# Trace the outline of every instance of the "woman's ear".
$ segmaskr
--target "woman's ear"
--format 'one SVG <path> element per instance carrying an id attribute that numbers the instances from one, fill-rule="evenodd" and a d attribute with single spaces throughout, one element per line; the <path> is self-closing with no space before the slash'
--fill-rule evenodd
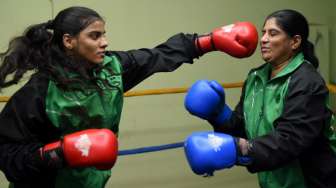
<path id="1" fill-rule="evenodd" d="M 73 37 L 69 34 L 64 34 L 63 37 L 63 44 L 66 49 L 71 50 L 74 48 L 75 38 Z"/>
<path id="2" fill-rule="evenodd" d="M 292 42 L 291 46 L 292 50 L 296 51 L 301 45 L 302 41 L 302 39 L 300 35 L 296 35 L 292 37 Z"/>

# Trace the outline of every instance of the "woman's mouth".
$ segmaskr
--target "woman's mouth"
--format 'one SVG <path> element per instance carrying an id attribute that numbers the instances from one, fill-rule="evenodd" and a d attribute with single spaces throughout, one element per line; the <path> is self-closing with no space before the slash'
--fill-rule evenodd
<path id="1" fill-rule="evenodd" d="M 97 55 L 101 57 L 104 57 L 105 53 L 105 51 L 100 51 L 102 52 L 98 52 Z"/>
<path id="2" fill-rule="evenodd" d="M 270 48 L 266 47 L 261 47 L 261 52 L 263 53 L 271 51 L 270 50 Z"/>

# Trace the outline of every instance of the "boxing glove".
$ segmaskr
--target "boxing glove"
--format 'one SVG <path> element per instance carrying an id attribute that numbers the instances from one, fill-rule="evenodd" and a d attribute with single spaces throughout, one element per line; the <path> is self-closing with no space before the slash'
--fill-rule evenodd
<path id="1" fill-rule="evenodd" d="M 191 114 L 201 118 L 207 120 L 215 126 L 221 125 L 228 120 L 231 116 L 232 112 L 230 108 L 225 103 L 225 95 L 223 87 L 216 81 L 200 80 L 195 82 L 188 91 L 185 98 L 184 104 L 187 111 Z"/>
<path id="2" fill-rule="evenodd" d="M 60 168 L 64 166 L 75 167 L 96 167 L 97 169 L 104 170 L 111 169 L 114 165 L 116 161 L 117 157 L 118 149 L 118 144 L 117 139 L 115 135 L 111 130 L 107 129 L 88 129 L 81 131 L 77 132 L 64 136 L 64 138 L 59 141 L 48 144 L 41 148 L 40 149 L 40 153 L 42 160 L 46 163 L 48 167 L 55 168 Z"/>
<path id="3" fill-rule="evenodd" d="M 238 138 L 233 137 L 227 134 L 212 132 L 196 132 L 187 137 L 184 143 L 184 149 L 187 160 L 192 170 L 196 174 L 200 175 L 213 176 L 214 171 L 223 169 L 230 168 L 236 164 L 243 165 L 248 165 L 252 161 L 250 157 L 241 155 L 239 150 L 238 143 Z"/>
<path id="4" fill-rule="evenodd" d="M 242 58 L 251 56 L 254 52 L 257 46 L 258 42 L 258 33 L 256 27 L 252 23 L 246 22 L 237 22 L 237 23 L 229 25 L 214 29 L 211 33 L 197 37 L 195 43 L 197 49 L 200 55 L 212 51 L 218 50 L 226 53 L 234 57 L 238 58 Z"/>

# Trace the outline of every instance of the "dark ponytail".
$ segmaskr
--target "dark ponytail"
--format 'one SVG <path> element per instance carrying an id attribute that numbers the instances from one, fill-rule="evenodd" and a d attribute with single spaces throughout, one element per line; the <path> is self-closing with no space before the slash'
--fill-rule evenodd
<path id="1" fill-rule="evenodd" d="M 38 68 L 41 64 L 46 58 L 49 54 L 50 44 L 52 34 L 47 28 L 48 22 L 29 26 L 22 36 L 17 37 L 11 40 L 9 43 L 8 49 L 4 52 L 0 54 L 0 58 L 2 63 L 0 67 L 0 88 L 3 88 L 9 86 L 18 82 L 28 70 L 32 70 Z M 6 79 L 9 74 L 13 74 L 13 77 L 7 81 Z"/>
<path id="2" fill-rule="evenodd" d="M 315 54 L 315 51 L 314 44 L 313 44 L 309 41 L 308 40 L 306 41 L 302 44 L 302 51 L 306 60 L 310 62 L 315 68 L 318 68 L 319 64 L 319 61 Z"/>
<path id="3" fill-rule="evenodd" d="M 271 18 L 275 18 L 277 25 L 283 30 L 291 37 L 293 37 L 296 35 L 300 35 L 302 39 L 301 45 L 298 51 L 303 53 L 305 59 L 311 63 L 315 68 L 318 68 L 319 64 L 318 58 L 316 56 L 314 50 L 314 46 L 309 40 L 308 42 L 309 32 L 309 26 L 307 21 L 305 17 L 300 13 L 294 10 L 287 9 L 281 10 L 272 13 L 265 19 L 267 20 Z"/>

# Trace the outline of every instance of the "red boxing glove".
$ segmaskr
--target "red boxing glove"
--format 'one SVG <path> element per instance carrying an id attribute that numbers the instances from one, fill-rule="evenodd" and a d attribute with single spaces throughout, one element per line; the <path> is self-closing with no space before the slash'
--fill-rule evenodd
<path id="1" fill-rule="evenodd" d="M 111 169 L 114 165 L 116 161 L 118 152 L 118 143 L 117 138 L 111 130 L 107 129 L 89 129 L 66 135 L 62 140 L 52 143 L 48 144 L 41 148 L 40 152 L 42 160 L 46 162 L 47 166 L 56 168 L 60 168 L 66 165 L 70 167 L 96 167 L 97 169 L 104 170 Z"/>
<path id="2" fill-rule="evenodd" d="M 257 46 L 258 42 L 258 33 L 256 27 L 252 24 L 248 22 L 237 22 L 237 23 L 225 26 L 215 29 L 209 34 L 196 38 L 195 43 L 196 47 L 201 55 L 208 52 L 216 50 L 224 52 L 234 57 L 241 58 L 247 57 L 251 56 L 254 52 Z"/>

